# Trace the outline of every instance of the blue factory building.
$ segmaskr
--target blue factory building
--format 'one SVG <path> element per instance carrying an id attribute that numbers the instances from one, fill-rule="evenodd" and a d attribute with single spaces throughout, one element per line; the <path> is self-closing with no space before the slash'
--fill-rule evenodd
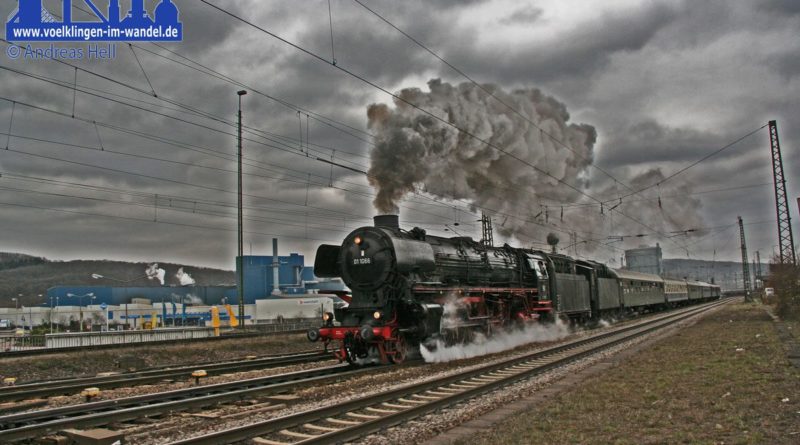
<path id="1" fill-rule="evenodd" d="M 154 286 L 150 287 L 102 286 L 55 286 L 47 290 L 48 303 L 52 299 L 57 301 L 59 306 L 97 305 L 103 303 L 110 305 L 122 305 L 128 303 L 132 303 L 134 299 L 146 299 L 153 303 L 180 303 L 188 305 L 208 305 L 221 304 L 225 298 L 231 303 L 237 300 L 236 286 Z"/>
<path id="2" fill-rule="evenodd" d="M 103 303 L 110 305 L 120 305 L 133 302 L 132 299 L 146 299 L 153 303 L 181 303 L 187 305 L 197 305 L 238 304 L 238 293 L 235 285 L 200 286 L 196 285 L 184 286 L 165 286 L 136 287 L 116 286 L 56 286 L 47 290 L 47 297 L 62 306 L 95 305 Z M 242 261 L 244 272 L 244 304 L 254 304 L 256 300 L 277 298 L 314 293 L 339 292 L 348 290 L 340 280 L 320 279 L 313 274 L 313 267 L 305 266 L 305 259 L 303 255 L 292 253 L 287 256 L 277 256 L 277 242 L 273 242 L 275 256 L 244 256 Z M 274 286 L 277 275 L 278 286 Z"/>

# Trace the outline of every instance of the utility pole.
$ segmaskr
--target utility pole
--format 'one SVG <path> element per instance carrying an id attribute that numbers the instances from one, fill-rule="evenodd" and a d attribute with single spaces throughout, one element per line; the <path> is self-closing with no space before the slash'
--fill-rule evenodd
<path id="1" fill-rule="evenodd" d="M 772 160 L 778 229 L 778 237 L 780 253 L 780 264 L 796 265 L 796 260 L 789 208 L 787 197 L 785 180 L 781 153 L 776 121 L 772 119 L 769 123 L 769 129 L 771 146 Z"/>
<path id="2" fill-rule="evenodd" d="M 242 113 L 241 104 L 243 95 L 248 93 L 244 90 L 237 91 L 239 107 L 238 105 L 237 145 L 238 147 L 238 194 L 238 244 L 237 261 L 238 283 L 237 289 L 238 291 L 240 328 L 244 329 L 245 325 L 244 320 L 244 314 L 245 310 L 244 301 L 243 238 L 243 226 L 242 175 Z"/>
<path id="3" fill-rule="evenodd" d="M 760 252 L 756 250 L 756 267 L 755 271 L 756 275 L 756 280 L 761 279 L 762 279 L 762 286 L 763 284 L 763 279 L 762 270 L 761 265 Z"/>
<path id="4" fill-rule="evenodd" d="M 483 236 L 481 241 L 484 246 L 489 247 L 493 247 L 493 235 L 492 220 L 490 216 L 485 213 L 482 213 L 481 218 Z"/>
<path id="5" fill-rule="evenodd" d="M 741 216 L 738 216 L 738 222 L 740 230 L 741 250 L 742 257 L 743 277 L 743 283 L 745 294 L 745 301 L 750 303 L 751 299 L 751 284 L 747 251 L 746 244 L 744 228 L 743 223 Z"/>
<path id="6" fill-rule="evenodd" d="M 574 255 L 577 259 L 578 255 L 578 244 L 579 244 L 577 240 L 577 232 L 574 231 L 570 233 L 570 240 L 574 250 Z"/>

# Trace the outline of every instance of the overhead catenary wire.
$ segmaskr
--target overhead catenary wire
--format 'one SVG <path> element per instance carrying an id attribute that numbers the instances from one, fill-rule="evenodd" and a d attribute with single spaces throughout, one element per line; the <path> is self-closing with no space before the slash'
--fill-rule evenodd
<path id="1" fill-rule="evenodd" d="M 200 123 L 154 110 L 137 105 L 129 103 L 80 88 L 76 88 L 76 90 L 88 95 L 126 106 L 144 112 L 150 113 L 211 131 L 224 135 L 231 136 L 236 136 L 236 134 L 232 133 Z M 261 141 L 249 138 L 243 138 L 244 141 L 280 149 L 287 152 L 297 154 L 296 150 L 282 142 L 263 135 L 256 135 L 273 143 L 282 144 L 281 148 Z M 0 69 L 4 69 L 12 72 L 66 88 L 72 88 L 62 83 L 45 78 L 36 74 L 26 72 L 12 68 L 0 66 Z M 212 117 L 216 121 L 223 123 L 228 126 L 234 127 L 234 122 L 226 122 L 220 118 Z M 363 170 L 368 169 L 364 165 L 346 161 L 341 162 L 348 162 L 354 166 Z M 13 100 L 8 98 L 2 98 L 8 100 Z M 74 115 L 70 117 L 76 118 Z M 322 153 L 315 150 L 315 152 Z"/>
<path id="2" fill-rule="evenodd" d="M 81 120 L 87 123 L 91 123 L 93 125 L 101 125 L 106 126 L 110 128 L 122 131 L 128 131 L 139 135 L 148 138 L 152 138 L 152 135 L 144 134 L 140 132 L 135 132 L 128 130 L 124 130 L 119 127 L 111 125 L 106 124 L 102 124 L 96 121 L 91 121 L 87 119 L 78 117 L 77 119 Z M 58 111 L 43 107 L 23 102 L 19 104 L 38 110 L 52 113 L 64 116 L 64 113 L 58 112 Z M 344 168 L 352 170 L 359 173 L 366 173 L 341 164 L 335 163 L 331 164 L 331 161 L 324 159 L 319 158 L 319 161 Z M 293 152 L 291 150 L 280 147 L 273 147 L 278 148 L 291 153 Z M 336 187 L 344 191 L 349 191 L 342 187 Z M 0 97 L 0 99 L 10 100 L 9 98 Z M 271 146 L 267 144 L 261 143 L 262 145 Z M 420 202 L 420 204 L 426 204 L 421 202 Z M 425 210 L 421 212 L 426 213 Z M 363 191 L 361 194 L 364 195 Z M 264 168 L 260 167 L 256 166 L 259 168 Z"/>
<path id="3" fill-rule="evenodd" d="M 207 2 L 206 1 L 206 3 L 207 3 Z M 9 132 L 10 134 L 10 131 Z"/>
<path id="4" fill-rule="evenodd" d="M 467 80 L 489 96 L 508 109 L 539 130 L 541 134 L 546 136 L 557 144 L 565 148 L 587 162 L 591 166 L 615 181 L 630 189 L 627 185 L 620 181 L 610 173 L 598 166 L 591 160 L 578 152 L 568 144 L 546 130 L 523 113 L 497 96 L 491 91 L 460 69 L 445 59 L 414 37 L 359 0 L 352 0 L 356 3 L 400 33 Z"/>
<path id="5" fill-rule="evenodd" d="M 63 113 L 53 110 L 39 106 L 34 105 L 26 103 L 21 103 L 24 105 L 36 109 L 57 114 L 63 115 Z M 421 196 L 430 200 L 436 203 L 440 203 L 437 199 L 420 195 Z M 320 158 L 316 160 L 327 163 L 331 163 L 328 160 Z M 495 209 L 483 208 L 493 212 L 499 212 Z M 351 170 L 360 173 L 365 173 L 365 172 L 354 169 Z M 339 164 L 333 164 L 345 168 L 349 167 Z M 536 221 L 525 220 L 528 222 L 537 223 Z M 86 119 L 80 118 L 88 123 L 90 121 Z M 0 97 L 0 99 L 10 100 L 11 99 Z M 287 152 L 292 153 L 292 150 L 286 149 Z M 97 124 L 97 122 L 93 120 L 93 124 Z M 517 216 L 509 215 L 515 218 Z M 551 229 L 557 230 L 559 229 L 552 228 Z M 218 129 L 214 131 L 219 131 Z M 275 148 L 280 148 L 279 146 Z M 262 145 L 266 144 L 261 143 Z M 113 126 L 110 128 L 114 128 Z"/>
<path id="6" fill-rule="evenodd" d="M 17 207 L 58 212 L 72 214 L 95 217 L 100 217 L 120 220 L 124 220 L 150 224 L 163 224 L 190 228 L 231 232 L 236 232 L 236 229 L 200 225 L 160 220 L 155 221 L 150 219 L 139 218 L 79 211 L 27 204 L 18 203 L 0 202 L 0 206 Z M 337 243 L 341 240 L 310 238 L 303 236 L 290 235 L 285 233 L 271 233 L 248 230 L 243 232 L 251 235 L 259 235 L 273 237 L 279 237 L 301 239 L 312 241 L 331 242 Z"/>
<path id="7" fill-rule="evenodd" d="M 136 202 L 71 194 L 19 188 L 3 186 L 0 186 L 0 190 L 28 193 L 49 196 L 101 202 L 119 205 L 139 207 L 154 207 L 163 211 L 173 211 L 188 214 L 196 214 L 220 217 L 231 219 L 236 218 L 236 214 L 230 213 L 216 212 L 208 210 L 201 210 L 194 207 L 190 208 L 174 205 L 170 197 L 158 194 L 155 194 L 155 200 L 150 200 L 153 202 Z M 278 224 L 282 226 L 308 227 L 308 223 L 299 224 L 296 219 L 292 221 L 249 214 L 244 219 L 257 222 L 266 222 Z M 322 223 L 311 224 L 315 228 L 339 231 L 344 227 L 336 225 L 326 224 Z M 166 200 L 168 204 L 162 205 L 158 204 Z"/>
<path id="8" fill-rule="evenodd" d="M 545 175 L 568 187 L 576 192 L 589 198 L 599 203 L 599 199 L 568 183 L 562 179 L 556 177 L 528 161 L 498 146 L 455 124 L 444 119 L 435 113 L 429 111 L 401 96 L 392 92 L 368 79 L 345 68 L 340 65 L 333 65 L 324 58 L 312 51 L 298 45 L 264 28 L 257 25 L 252 22 L 206 0 L 200 0 L 205 4 L 274 38 L 281 41 L 290 46 L 355 78 L 372 87 L 417 110 L 469 137 L 510 157 L 518 161 L 540 173 Z"/>
<path id="9" fill-rule="evenodd" d="M 760 127 L 751 131 L 718 149 L 708 154 L 686 166 L 678 170 L 661 180 L 648 186 L 641 188 L 633 193 L 622 196 L 623 199 L 651 188 L 659 186 L 699 164 L 724 151 L 755 134 L 769 125 L 765 124 Z"/>
<path id="10" fill-rule="evenodd" d="M 327 64 L 356 79 L 384 93 L 424 114 L 489 147 L 514 159 L 538 172 L 555 180 L 559 183 L 588 198 L 598 203 L 602 203 L 602 200 L 555 176 L 533 164 L 455 124 L 446 120 L 440 116 L 427 110 L 403 97 L 384 88 L 369 79 L 339 65 L 333 65 L 323 57 L 314 52 L 288 40 L 226 9 L 212 3 L 207 0 L 200 0 L 205 4 L 232 18 L 241 22 L 280 41 L 317 60 Z M 656 231 L 653 227 L 647 224 L 618 210 L 619 214 L 628 219 L 651 230 Z M 658 232 L 665 238 L 683 248 L 675 240 L 671 240 L 662 232 Z"/>
<path id="11" fill-rule="evenodd" d="M 162 113 L 155 112 L 156 113 L 168 117 L 196 125 L 216 131 L 221 132 L 220 130 L 205 126 L 201 124 L 193 123 L 193 122 L 167 115 L 165 115 Z M 149 111 L 140 107 L 111 99 L 110 100 L 117 102 L 140 109 L 140 110 Z M 325 159 L 317 157 L 316 160 L 323 162 L 330 163 Z M 349 168 L 351 170 L 360 173 L 365 173 L 361 170 Z M 214 120 L 221 121 L 219 118 L 214 118 Z M 439 201 L 435 199 L 432 199 L 435 203 Z M 337 163 L 338 164 L 331 164 L 333 165 L 343 166 Z M 196 110 L 193 108 L 189 107 L 190 110 Z M 35 75 L 30 75 L 33 77 L 38 77 Z M 285 151 L 287 151 L 291 153 L 290 149 Z M 202 116 L 206 114 L 201 113 Z M 258 143 L 258 141 L 252 141 Z M 100 97 L 104 97 L 99 95 L 98 95 Z M 345 167 L 343 168 L 347 168 L 349 167 Z M 426 197 L 430 199 L 432 198 Z M 263 143 L 260 144 L 264 145 Z M 176 102 L 171 102 L 174 103 Z M 276 147 L 279 148 L 281 147 Z"/>
<path id="12" fill-rule="evenodd" d="M 147 73 L 144 68 L 137 54 L 136 53 L 132 44 L 128 43 L 129 48 L 131 51 L 144 77 L 151 89 L 153 97 L 158 97 L 158 96 Z"/>

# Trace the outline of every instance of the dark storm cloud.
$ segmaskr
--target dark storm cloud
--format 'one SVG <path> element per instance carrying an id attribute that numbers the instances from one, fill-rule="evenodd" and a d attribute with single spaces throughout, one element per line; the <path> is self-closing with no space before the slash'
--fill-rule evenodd
<path id="1" fill-rule="evenodd" d="M 651 119 L 638 122 L 633 122 L 627 127 L 613 130 L 604 145 L 606 155 L 600 160 L 607 165 L 632 165 L 646 163 L 667 162 L 684 162 L 696 160 L 699 154 L 712 151 L 725 145 L 726 141 L 719 135 L 688 128 L 671 128 L 661 124 Z"/>
<path id="2" fill-rule="evenodd" d="M 791 0 L 761 0 L 761 4 L 767 11 L 774 12 L 780 15 L 793 15 L 800 14 L 800 5 L 797 1 Z"/>
<path id="3" fill-rule="evenodd" d="M 595 71 L 603 68 L 610 57 L 616 53 L 634 51 L 643 47 L 662 29 L 678 18 L 674 7 L 653 3 L 640 9 L 621 11 L 604 15 L 586 23 L 581 23 L 561 35 L 552 37 L 546 41 L 533 44 L 521 42 L 499 48 L 485 48 L 486 55 L 492 59 L 490 64 L 484 64 L 482 60 L 473 56 L 475 48 L 462 42 L 453 42 L 454 50 L 447 54 L 473 73 L 482 73 L 482 77 L 499 78 L 511 82 L 546 82 L 563 77 L 590 77 Z"/>
<path id="4" fill-rule="evenodd" d="M 505 25 L 516 24 L 529 24 L 535 22 L 541 18 L 544 12 L 543 9 L 531 5 L 527 5 L 517 9 L 508 16 L 500 20 L 500 23 Z"/>
<path id="5" fill-rule="evenodd" d="M 799 109 L 796 2 L 753 0 L 747 2 L 651 2 L 629 7 L 609 3 L 563 13 L 543 2 L 528 6 L 491 5 L 488 1 L 374 2 L 365 3 L 478 80 L 498 84 L 504 90 L 533 88 L 564 102 L 575 120 L 597 127 L 596 161 L 623 181 L 657 178 L 652 169 L 660 168 L 663 176 L 693 162 L 769 119 L 779 119 L 791 197 L 800 194 L 800 157 L 793 141 L 800 139 L 800 130 L 792 121 Z M 180 165 L 12 138 L 12 149 L 161 178 L 164 181 L 0 150 L 0 171 L 122 189 L 143 195 L 130 197 L 0 177 L 0 186 L 138 202 L 145 206 L 125 206 L 106 202 L 0 190 L 0 202 L 30 203 L 49 208 L 144 219 L 144 222 L 0 206 L 3 248 L 61 258 L 161 259 L 232 268 L 236 232 L 172 226 L 170 222 L 235 229 L 235 194 L 178 184 L 174 180 L 213 188 L 235 190 L 235 174 L 201 167 L 234 169 L 235 129 L 216 120 L 234 121 L 236 113 L 236 90 L 241 88 L 137 49 L 140 61 L 161 98 L 168 98 L 215 116 L 213 120 L 163 107 L 176 107 L 118 84 L 79 72 L 78 84 L 126 96 L 117 99 L 224 131 L 226 135 L 78 92 L 76 116 L 223 152 L 228 160 L 99 126 L 105 149 L 181 161 Z M 299 142 L 269 136 L 273 141 L 246 131 L 245 156 L 258 166 L 245 166 L 246 243 L 253 242 L 256 254 L 268 251 L 270 234 L 280 235 L 282 252 L 292 250 L 312 255 L 320 239 L 335 243 L 345 231 L 368 222 L 375 193 L 362 175 L 328 165 L 299 151 Z M 391 98 L 325 64 L 198 2 L 178 1 L 186 40 L 165 46 L 274 96 L 330 116 L 366 132 L 366 105 Z M 336 63 L 395 92 L 407 87 L 422 87 L 433 77 L 455 84 L 465 80 L 354 2 L 332 2 Z M 219 2 L 216 3 L 328 59 L 332 55 L 326 2 Z M 768 143 L 765 132 L 677 177 L 693 191 L 729 187 L 734 177 L 740 184 L 770 181 Z M 705 223 L 710 226 L 734 222 L 737 213 L 752 221 L 773 216 L 771 188 L 700 195 Z M 13 133 L 99 147 L 95 125 L 16 106 Z M 243 98 L 244 124 L 289 139 L 305 136 L 306 116 L 252 92 Z M 0 71 L 0 95 L 70 113 L 74 103 L 71 90 Z M 335 149 L 337 162 L 369 166 L 370 145 L 309 118 L 310 142 Z M 401 203 L 401 221 L 419 223 L 438 234 L 444 223 L 475 218 L 414 196 Z M 79 65 L 140 89 L 150 91 L 141 69 L 126 45 L 118 46 L 118 60 Z M 56 62 L 14 62 L 3 56 L 0 64 L 72 82 L 75 71 Z M 227 207 L 196 207 L 205 214 L 174 211 L 189 204 L 159 197 L 158 221 L 153 221 L 155 194 L 227 203 Z M 596 190 L 614 190 L 614 182 L 594 169 L 580 179 Z M 768 249 L 774 236 L 772 225 L 747 234 L 754 245 Z M 0 102 L 0 129 L 8 128 L 11 103 Z M 330 159 L 335 154 L 328 148 L 315 148 L 314 156 Z M 735 242 L 716 255 L 736 258 Z M 662 241 L 668 255 L 685 253 Z M 160 54 L 176 57 L 146 43 L 140 45 Z M 593 230 L 614 233 L 615 228 L 605 224 Z M 705 243 L 703 249 L 721 248 L 723 243 Z M 527 30 L 544 37 L 533 41 Z M 549 28 L 557 18 L 563 26 Z"/>

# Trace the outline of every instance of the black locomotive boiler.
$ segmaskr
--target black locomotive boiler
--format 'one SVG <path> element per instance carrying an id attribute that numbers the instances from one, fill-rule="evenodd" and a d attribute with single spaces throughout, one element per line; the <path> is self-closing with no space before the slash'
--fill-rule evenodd
<path id="1" fill-rule="evenodd" d="M 315 260 L 315 275 L 322 277 L 340 277 L 353 293 L 348 306 L 323 315 L 323 326 L 308 332 L 309 341 L 324 341 L 327 347 L 334 345 L 333 353 L 341 361 L 357 362 L 374 354 L 383 362 L 401 363 L 422 342 L 437 338 L 450 342 L 467 341 L 477 334 L 490 335 L 496 330 L 512 328 L 557 317 L 580 319 L 596 318 L 608 313 L 649 310 L 678 304 L 679 299 L 667 300 L 664 290 L 664 280 L 657 276 L 616 271 L 602 264 L 530 249 L 486 246 L 467 237 L 448 238 L 429 235 L 422 229 L 401 230 L 397 215 L 381 215 L 374 218 L 375 225 L 356 229 L 345 238 L 341 246 L 320 245 Z M 719 297 L 719 287 L 709 286 L 708 293 L 696 292 L 695 296 Z M 687 302 L 690 294 L 687 283 Z"/>

